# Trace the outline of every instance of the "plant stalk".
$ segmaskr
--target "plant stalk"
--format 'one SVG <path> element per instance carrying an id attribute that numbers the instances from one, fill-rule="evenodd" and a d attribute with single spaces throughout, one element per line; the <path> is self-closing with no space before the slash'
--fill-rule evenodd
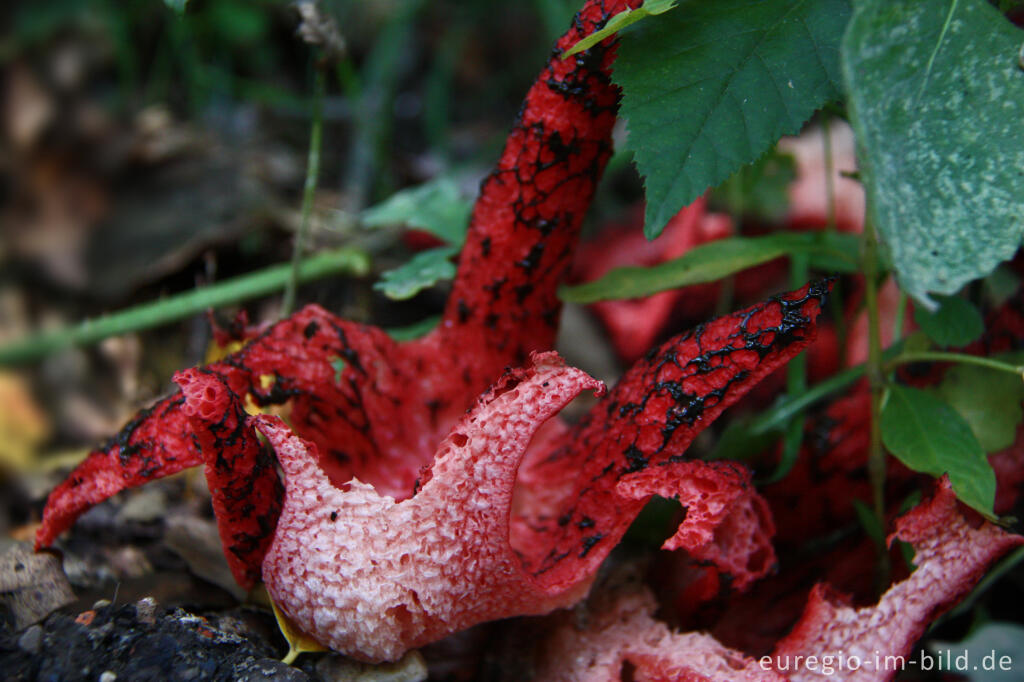
<path id="1" fill-rule="evenodd" d="M 876 231 L 870 216 L 866 216 L 864 224 L 864 259 L 863 268 L 865 284 L 865 297 L 869 327 L 867 373 L 871 395 L 871 417 L 868 462 L 868 470 L 873 496 L 873 508 L 882 528 L 886 527 L 885 501 L 886 463 L 881 431 L 881 415 L 886 379 L 883 364 L 878 297 L 878 243 Z M 888 555 L 884 550 L 879 555 L 878 578 L 879 592 L 888 584 L 890 570 Z"/>
<path id="2" fill-rule="evenodd" d="M 890 372 L 896 365 L 918 362 L 949 362 L 973 365 L 1017 375 L 1024 376 L 1024 366 L 1013 365 L 989 358 L 953 352 L 933 351 L 915 351 L 901 354 L 886 365 L 885 370 Z"/>
<path id="3" fill-rule="evenodd" d="M 278 292 L 294 277 L 292 265 L 286 263 L 234 278 L 158 301 L 144 304 L 109 315 L 84 321 L 74 326 L 34 335 L 0 348 L 0 366 L 10 366 L 32 362 L 67 347 L 89 345 L 109 337 L 139 331 L 169 323 L 200 313 L 208 309 L 239 302 Z M 300 283 L 342 273 L 364 276 L 370 271 L 369 257 L 362 251 L 346 248 L 323 252 L 300 263 L 297 276 Z"/>
<path id="4" fill-rule="evenodd" d="M 804 414 L 798 413 L 791 418 L 786 428 L 780 461 L 776 469 L 765 482 L 771 483 L 780 480 L 786 476 L 797 461 L 803 437 L 806 418 Z M 805 350 L 791 359 L 787 366 L 787 397 L 796 398 L 807 391 L 807 354 Z M 809 271 L 809 259 L 807 253 L 793 253 L 790 257 L 790 286 L 797 289 L 806 282 Z"/>
<path id="5" fill-rule="evenodd" d="M 866 372 L 866 364 L 861 364 L 834 375 L 823 381 L 816 384 L 805 392 L 791 399 L 787 396 L 786 400 L 756 420 L 751 426 L 751 431 L 757 435 L 762 434 L 777 428 L 789 421 L 792 417 L 802 412 L 817 402 L 842 389 L 864 376 Z"/>
<path id="6" fill-rule="evenodd" d="M 319 172 L 322 141 L 323 119 L 323 104 L 326 88 L 326 66 L 318 59 L 315 68 L 315 78 L 311 132 L 301 214 L 301 221 L 299 229 L 295 236 L 293 247 L 291 276 L 285 289 L 281 309 L 281 318 L 288 316 L 294 307 L 299 277 L 299 270 L 304 255 L 305 243 L 308 237 Z"/>
<path id="7" fill-rule="evenodd" d="M 908 298 L 906 293 L 901 288 L 899 295 L 893 329 L 893 337 L 892 342 L 896 344 L 902 337 L 906 319 L 906 315 L 908 307 Z"/>

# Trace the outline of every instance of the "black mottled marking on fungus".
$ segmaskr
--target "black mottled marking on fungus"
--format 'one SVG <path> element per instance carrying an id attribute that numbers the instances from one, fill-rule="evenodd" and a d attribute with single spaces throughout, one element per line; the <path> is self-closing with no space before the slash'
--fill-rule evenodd
<path id="1" fill-rule="evenodd" d="M 648 466 L 648 458 L 644 456 L 643 452 L 634 444 L 630 444 L 623 452 L 627 459 L 628 465 L 624 473 L 630 473 L 643 470 Z"/>
<path id="2" fill-rule="evenodd" d="M 529 273 L 533 271 L 538 266 L 543 254 L 545 247 L 545 242 L 541 241 L 534 244 L 526 256 L 521 260 L 517 264 Z"/>
<path id="3" fill-rule="evenodd" d="M 508 281 L 508 277 L 501 277 L 492 281 L 490 284 L 484 285 L 484 289 L 491 293 L 492 298 L 496 299 L 500 296 L 500 292 L 505 283 Z"/>
<path id="4" fill-rule="evenodd" d="M 591 550 L 604 536 L 600 533 L 596 533 L 596 534 L 589 536 L 583 538 L 583 548 L 579 555 L 579 558 L 584 558 Z"/>
<path id="5" fill-rule="evenodd" d="M 515 293 L 518 304 L 521 304 L 534 292 L 534 285 L 530 283 L 526 283 L 515 287 Z"/>

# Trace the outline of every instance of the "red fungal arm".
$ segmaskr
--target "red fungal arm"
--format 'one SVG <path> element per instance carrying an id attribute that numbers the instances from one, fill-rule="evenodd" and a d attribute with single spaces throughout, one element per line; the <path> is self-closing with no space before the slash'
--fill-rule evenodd
<path id="1" fill-rule="evenodd" d="M 190 369 L 179 373 L 175 378 L 185 398 L 184 412 L 189 418 L 204 457 L 206 474 L 223 549 L 235 579 L 243 587 L 250 589 L 260 581 L 261 563 L 269 545 L 280 511 L 282 487 L 275 471 L 272 455 L 263 449 L 253 429 L 246 424 L 247 415 L 243 407 L 242 397 L 232 390 L 225 378 L 210 370 Z"/>
<path id="2" fill-rule="evenodd" d="M 775 567 L 775 555 L 771 540 L 775 530 L 769 505 L 754 489 L 749 470 L 734 462 L 704 462 L 692 461 L 669 461 L 662 470 L 648 469 L 623 477 L 615 490 L 624 497 L 646 502 L 654 494 L 667 498 L 678 498 L 686 510 L 685 518 L 676 531 L 663 545 L 665 550 L 685 549 L 693 559 L 715 565 L 720 571 L 732 576 L 735 589 L 744 592 L 754 580 L 764 576 Z"/>
<path id="3" fill-rule="evenodd" d="M 338 485 L 356 474 L 388 494 L 403 497 L 411 493 L 417 472 L 429 459 L 438 438 L 430 427 L 430 414 L 420 408 L 417 369 L 388 335 L 378 328 L 346 321 L 313 304 L 276 324 L 243 349 L 210 368 L 228 376 L 231 372 L 243 375 L 248 385 L 237 393 L 249 393 L 259 406 L 289 403 L 289 419 L 297 433 L 319 445 L 322 466 Z"/>
<path id="4" fill-rule="evenodd" d="M 579 370 L 564 366 L 555 353 L 535 354 L 533 367 L 508 373 L 461 421 L 439 447 L 430 477 L 414 497 L 397 503 L 356 479 L 344 491 L 331 484 L 318 467 L 315 446 L 294 436 L 278 418 L 258 417 L 253 421 L 274 446 L 285 476 L 286 498 L 272 546 L 263 565 L 263 579 L 273 599 L 300 628 L 337 651 L 368 661 L 395 660 L 407 651 L 479 622 L 520 614 L 542 613 L 577 600 L 588 579 L 566 591 L 547 591 L 522 569 L 520 559 L 508 544 L 509 512 L 517 467 L 535 431 L 582 390 L 603 391 L 603 385 Z"/>
<path id="5" fill-rule="evenodd" d="M 651 616 L 657 605 L 648 593 L 623 588 L 601 605 L 594 597 L 583 616 L 564 617 L 544 646 L 538 679 L 566 682 L 618 680 L 626 662 L 633 666 L 633 680 L 787 680 L 798 682 L 835 678 L 857 682 L 878 682 L 896 677 L 893 661 L 909 658 L 915 643 L 934 619 L 966 595 L 984 574 L 988 566 L 1011 549 L 1024 543 L 1024 537 L 1009 534 L 991 523 L 968 520 L 944 476 L 935 495 L 898 520 L 890 542 L 896 538 L 912 543 L 918 570 L 886 591 L 877 605 L 857 609 L 843 604 L 825 585 L 818 585 L 812 592 L 801 621 L 777 645 L 773 653 L 755 661 L 703 634 L 673 632 Z M 822 667 L 829 660 L 830 673 Z M 856 664 L 844 664 L 856 656 Z"/>
<path id="6" fill-rule="evenodd" d="M 174 394 L 143 410 L 116 435 L 94 451 L 50 494 L 36 538 L 36 549 L 51 545 L 58 535 L 69 528 L 80 515 L 96 504 L 119 492 L 200 464 L 203 460 L 188 419 L 182 410 L 183 396 Z"/>
<path id="7" fill-rule="evenodd" d="M 839 603 L 822 584 L 812 592 L 803 616 L 788 636 L 779 642 L 773 655 L 776 665 L 787 672 L 788 677 L 795 682 L 819 679 L 820 673 L 793 664 L 797 657 L 832 655 L 837 662 L 840 655 L 858 654 L 865 665 L 858 671 L 843 670 L 843 679 L 864 682 L 893 679 L 897 671 L 876 669 L 874 652 L 882 662 L 888 656 L 908 657 L 914 644 L 936 618 L 963 598 L 983 576 L 989 565 L 1009 550 L 1024 543 L 1024 537 L 1009 534 L 988 521 L 976 526 L 964 516 L 945 475 L 934 497 L 918 506 L 896 522 L 896 530 L 888 540 L 900 539 L 913 544 L 917 569 L 906 579 L 892 586 L 882 597 L 877 605 L 858 609 Z"/>
<path id="8" fill-rule="evenodd" d="M 262 406 L 290 403 L 292 422 L 303 435 L 325 445 L 323 466 L 336 480 L 345 481 L 356 472 L 388 493 L 410 495 L 419 468 L 430 459 L 431 447 L 430 415 L 412 411 L 402 419 L 394 418 L 405 397 L 417 388 L 406 370 L 407 361 L 395 352 L 396 344 L 380 330 L 344 321 L 318 307 L 311 306 L 269 328 L 241 350 L 204 370 L 223 382 L 231 397 L 221 408 L 240 415 L 246 395 Z M 248 443 L 245 457 L 235 469 L 227 460 L 239 453 L 216 427 L 221 415 L 212 411 L 208 420 L 192 418 L 184 411 L 185 396 L 179 391 L 143 411 L 112 440 L 94 452 L 50 495 L 37 536 L 37 547 L 47 546 L 89 508 L 118 492 L 203 463 L 204 455 L 216 456 L 218 448 L 227 447 L 219 472 L 209 471 L 214 496 L 221 489 L 232 495 L 266 487 L 250 477 L 266 469 L 253 467 L 255 452 Z M 259 525 L 263 538 L 247 540 L 254 547 L 265 546 L 274 525 L 265 515 L 281 500 L 253 498 L 241 505 Z M 236 577 L 258 571 L 260 552 L 243 551 L 246 570 L 233 563 Z M 236 519 L 241 525 L 233 531 L 221 526 L 225 539 L 236 532 L 252 537 L 250 522 Z M 197 390 L 192 398 L 200 400 L 202 392 Z M 227 543 L 237 551 L 237 542 Z"/>
<path id="9" fill-rule="evenodd" d="M 549 62 L 527 94 L 497 166 L 483 184 L 473 212 L 454 287 L 438 335 L 443 343 L 460 347 L 459 362 L 467 368 L 477 393 L 506 367 L 522 365 L 531 351 L 552 348 L 561 309 L 555 288 L 566 276 L 583 218 L 612 149 L 611 132 L 617 115 L 619 93 L 609 77 L 616 47 L 612 38 L 564 61 L 560 53 L 604 25 L 612 15 L 640 4 L 639 0 L 588 0 L 575 18 L 569 31 L 559 40 Z"/>
<path id="10" fill-rule="evenodd" d="M 816 319 L 829 287 L 827 283 L 818 283 L 710 322 L 663 344 L 627 372 L 610 394 L 551 453 L 530 453 L 522 479 L 525 495 L 536 497 L 531 514 L 516 525 L 512 541 L 538 579 L 551 586 L 569 584 L 579 575 L 592 574 L 648 499 L 660 489 L 684 490 L 674 478 L 673 463 L 685 461 L 685 450 L 695 436 L 764 377 L 804 349 L 814 337 Z M 702 475 L 715 483 L 716 495 L 754 496 L 747 478 L 726 475 L 708 464 Z M 772 556 L 763 556 L 754 563 L 750 578 L 771 567 Z M 762 518 L 763 503 L 757 498 L 750 509 L 749 520 Z M 643 489 L 637 489 L 638 479 L 626 477 L 644 471 Z M 720 515 L 707 514 L 709 525 L 723 520 Z M 696 530 L 684 525 L 684 536 Z M 768 527 L 750 536 L 771 532 Z"/>

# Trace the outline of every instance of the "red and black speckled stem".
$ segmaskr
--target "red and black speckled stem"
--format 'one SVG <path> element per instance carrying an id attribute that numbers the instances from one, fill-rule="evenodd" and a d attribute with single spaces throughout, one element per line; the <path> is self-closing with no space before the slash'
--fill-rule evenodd
<path id="1" fill-rule="evenodd" d="M 620 483 L 641 477 L 652 494 L 658 482 L 670 482 L 678 476 L 671 465 L 688 461 L 685 451 L 694 437 L 761 380 L 803 350 L 816 336 L 816 319 L 831 287 L 828 282 L 817 282 L 747 309 L 713 320 L 654 348 L 625 374 L 611 392 L 542 460 L 529 463 L 529 475 L 539 480 L 572 480 L 561 503 L 529 521 L 533 536 L 520 542 L 525 565 L 545 584 L 560 585 L 570 582 L 574 576 L 594 570 L 616 543 L 648 498 L 624 494 Z"/>
<path id="2" fill-rule="evenodd" d="M 561 307 L 555 291 L 567 273 L 582 221 L 612 149 L 611 134 L 618 108 L 619 90 L 612 82 L 610 70 L 616 54 L 613 38 L 563 61 L 561 53 L 602 26 L 615 14 L 641 3 L 636 0 L 588 1 L 576 16 L 570 30 L 558 41 L 550 60 L 527 94 L 497 167 L 483 183 L 472 216 L 455 283 L 438 335 L 449 342 L 457 340 L 462 356 L 471 359 L 473 382 L 485 387 L 504 366 L 524 364 L 532 350 L 549 350 L 553 345 Z"/>

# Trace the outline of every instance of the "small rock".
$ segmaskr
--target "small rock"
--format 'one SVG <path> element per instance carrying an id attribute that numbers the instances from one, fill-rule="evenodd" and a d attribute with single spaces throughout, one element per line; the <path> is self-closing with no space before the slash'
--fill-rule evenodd
<path id="1" fill-rule="evenodd" d="M 130 496 L 118 511 L 115 518 L 120 523 L 131 521 L 143 523 L 153 522 L 165 517 L 167 512 L 167 495 L 160 487 L 143 488 Z"/>
<path id="2" fill-rule="evenodd" d="M 38 625 L 32 625 L 19 637 L 18 642 L 19 648 L 31 654 L 38 653 L 41 646 L 43 634 L 43 629 Z"/>
<path id="3" fill-rule="evenodd" d="M 115 575 L 122 580 L 140 578 L 153 572 L 152 565 L 144 552 L 137 547 L 129 546 L 104 549 L 103 553 Z"/>
<path id="4" fill-rule="evenodd" d="M 151 597 L 145 597 L 137 602 L 135 606 L 137 620 L 144 624 L 151 625 L 156 622 L 156 614 L 158 606 L 156 600 Z"/>
<path id="5" fill-rule="evenodd" d="M 153 604 L 152 623 L 144 623 L 139 619 L 140 605 L 135 603 L 85 612 L 93 615 L 90 624 L 84 627 L 71 616 L 60 613 L 53 614 L 40 625 L 42 641 L 34 654 L 18 646 L 0 647 L 0 680 L 62 680 L 88 682 L 115 682 L 119 680 L 234 680 L 241 682 L 311 682 L 309 674 L 276 660 L 276 646 L 256 638 L 250 640 L 218 629 L 201 616 L 179 609 L 169 612 Z M 141 612 L 146 613 L 148 606 L 143 602 Z"/>

